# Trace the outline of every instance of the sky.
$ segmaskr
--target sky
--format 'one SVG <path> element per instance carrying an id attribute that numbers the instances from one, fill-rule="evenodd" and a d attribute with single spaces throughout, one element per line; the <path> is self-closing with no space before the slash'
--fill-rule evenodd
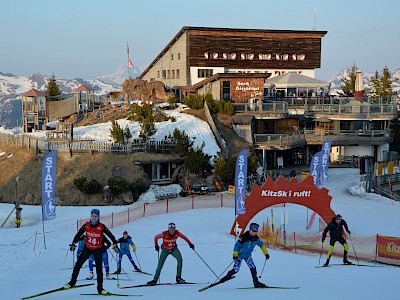
<path id="1" fill-rule="evenodd" d="M 138 75 L 152 61 L 183 26 L 224 27 L 237 28 L 302 30 L 312 30 L 315 26 L 315 6 L 317 11 L 316 18 L 316 30 L 329 31 L 322 41 L 322 57 L 321 68 L 317 70 L 316 77 L 322 79 L 328 79 L 338 73 L 345 67 L 355 63 L 360 69 L 371 72 L 380 71 L 385 65 L 392 71 L 400 67 L 397 51 L 400 47 L 398 15 L 400 10 L 400 1 L 394 0 L 371 1 L 355 0 L 324 1 L 320 0 L 282 0 L 278 1 L 264 0 L 243 1 L 235 0 L 204 0 L 200 1 L 172 0 L 135 1 L 129 0 L 110 1 L 106 0 L 75 0 L 63 1 L 41 0 L 8 0 L 2 2 L 0 12 L 0 72 L 21 75 L 30 75 L 37 72 L 46 75 L 54 75 L 58 78 L 80 78 L 91 79 L 97 75 L 113 73 L 121 65 L 127 65 L 126 46 L 129 42 L 131 58 L 135 66 L 132 76 Z"/>

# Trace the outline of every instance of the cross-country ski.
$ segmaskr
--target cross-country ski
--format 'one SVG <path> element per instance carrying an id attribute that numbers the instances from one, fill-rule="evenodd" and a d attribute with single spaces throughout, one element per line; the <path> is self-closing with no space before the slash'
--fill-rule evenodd
<path id="1" fill-rule="evenodd" d="M 66 287 L 64 286 L 56 289 L 50 290 L 36 294 L 29 296 L 24 297 L 21 299 L 28 299 L 35 298 L 41 296 L 58 292 L 75 289 L 85 287 L 95 285 L 92 283 L 88 284 L 75 285 L 74 287 Z"/>

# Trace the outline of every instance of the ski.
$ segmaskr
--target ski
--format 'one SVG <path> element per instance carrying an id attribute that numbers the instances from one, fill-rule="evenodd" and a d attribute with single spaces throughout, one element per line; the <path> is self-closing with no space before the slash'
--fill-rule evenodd
<path id="1" fill-rule="evenodd" d="M 272 286 L 267 286 L 263 287 L 248 287 L 236 288 L 239 289 L 298 289 L 301 287 L 288 287 Z"/>
<path id="2" fill-rule="evenodd" d="M 148 275 L 152 276 L 153 274 L 142 271 L 138 271 L 134 270 L 133 272 L 140 273 L 147 275 Z"/>
<path id="3" fill-rule="evenodd" d="M 201 292 L 208 289 L 220 284 L 224 283 L 225 282 L 234 278 L 236 277 L 234 276 L 230 278 L 225 281 L 221 282 L 221 280 L 218 281 L 207 286 L 200 289 L 199 288 L 199 292 Z"/>
<path id="4" fill-rule="evenodd" d="M 108 292 L 107 294 L 99 294 L 91 293 L 81 294 L 79 295 L 101 296 L 106 296 L 104 297 L 111 296 L 116 296 L 125 297 L 129 297 L 144 296 L 142 295 L 138 295 L 122 294 Z"/>
<path id="5" fill-rule="evenodd" d="M 129 286 L 121 286 L 118 288 L 123 289 L 131 288 L 148 287 L 164 285 L 186 285 L 199 284 L 203 284 L 201 283 L 190 282 L 180 283 L 174 283 L 168 282 L 170 283 L 159 283 L 152 285 L 144 284 Z"/>
<path id="6" fill-rule="evenodd" d="M 315 266 L 315 268 L 323 268 L 337 266 L 347 266 L 364 267 L 382 267 L 384 266 L 373 265 L 361 264 L 357 264 L 351 263 L 353 264 L 331 264 L 327 266 Z"/>
<path id="7" fill-rule="evenodd" d="M 68 288 L 63 287 L 51 290 L 44 292 L 29 296 L 22 298 L 23 299 L 29 299 L 37 297 L 44 295 L 61 291 L 72 289 L 83 287 L 94 285 L 94 283 L 89 283 L 91 284 L 74 285 L 76 286 Z"/>

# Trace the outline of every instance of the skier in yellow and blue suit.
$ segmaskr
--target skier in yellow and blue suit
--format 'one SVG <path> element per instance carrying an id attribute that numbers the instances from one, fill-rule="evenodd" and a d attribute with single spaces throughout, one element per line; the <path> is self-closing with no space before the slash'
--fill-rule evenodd
<path id="1" fill-rule="evenodd" d="M 117 271 L 113 274 L 120 274 L 121 272 L 121 264 L 123 255 L 127 255 L 134 268 L 136 272 L 140 272 L 142 271 L 138 268 L 133 259 L 130 252 L 130 245 L 135 253 L 136 249 L 136 245 L 133 242 L 131 237 L 129 236 L 127 231 L 123 231 L 123 237 L 122 237 L 118 239 L 118 243 L 120 244 L 120 249 L 119 258 L 117 264 Z"/>
<path id="2" fill-rule="evenodd" d="M 233 254 L 234 265 L 232 270 L 231 270 L 219 281 L 224 282 L 231 279 L 239 270 L 243 259 L 245 260 L 251 272 L 252 277 L 253 281 L 254 287 L 259 288 L 267 287 L 266 285 L 258 281 L 257 272 L 256 267 L 251 255 L 256 245 L 260 247 L 265 256 L 266 260 L 270 258 L 267 249 L 265 245 L 260 239 L 257 234 L 258 233 L 259 225 L 256 223 L 251 223 L 247 232 L 240 236 L 234 247 Z"/>

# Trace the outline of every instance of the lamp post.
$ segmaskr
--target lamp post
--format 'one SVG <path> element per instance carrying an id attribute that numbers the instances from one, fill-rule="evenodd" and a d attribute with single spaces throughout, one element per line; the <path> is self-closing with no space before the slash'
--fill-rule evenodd
<path id="1" fill-rule="evenodd" d="M 15 179 L 15 201 L 17 204 L 18 200 L 18 183 L 20 179 L 20 176 L 17 176 Z"/>

